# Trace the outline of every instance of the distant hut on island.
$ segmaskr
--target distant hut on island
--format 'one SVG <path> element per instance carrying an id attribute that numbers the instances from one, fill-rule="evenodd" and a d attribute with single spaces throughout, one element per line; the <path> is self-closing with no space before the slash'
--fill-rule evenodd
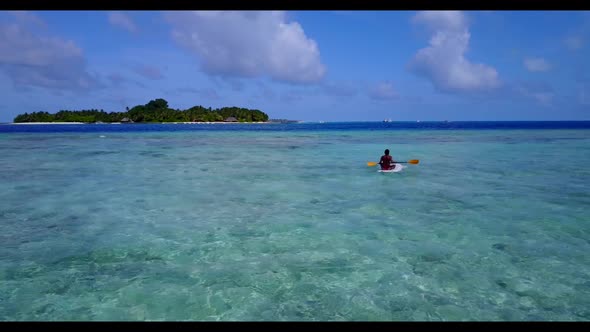
<path id="1" fill-rule="evenodd" d="M 122 121 L 119 122 L 124 123 L 132 123 L 134 122 L 130 119 L 126 117 L 120 120 Z"/>
<path id="2" fill-rule="evenodd" d="M 225 119 L 224 122 L 238 122 L 238 120 L 234 117 L 229 117 Z"/>

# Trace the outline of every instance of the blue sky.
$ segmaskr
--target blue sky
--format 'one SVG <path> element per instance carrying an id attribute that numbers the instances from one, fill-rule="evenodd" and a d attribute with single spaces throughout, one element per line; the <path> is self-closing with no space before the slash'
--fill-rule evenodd
<path id="1" fill-rule="evenodd" d="M 260 109 L 271 117 L 315 121 L 378 121 L 388 118 L 399 121 L 430 120 L 590 120 L 590 12 L 560 11 L 465 11 L 343 11 L 245 12 L 71 11 L 47 11 L 43 12 L 0 12 L 0 88 L 4 97 L 0 109 L 0 122 L 8 122 L 22 112 L 96 108 L 108 111 L 120 111 L 156 98 L 166 98 L 172 108 L 237 106 Z"/>

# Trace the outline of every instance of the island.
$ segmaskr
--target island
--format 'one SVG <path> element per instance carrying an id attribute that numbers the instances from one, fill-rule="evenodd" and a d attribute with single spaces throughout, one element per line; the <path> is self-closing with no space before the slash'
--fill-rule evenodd
<path id="1" fill-rule="evenodd" d="M 51 114 L 47 112 L 38 112 L 19 114 L 14 119 L 13 123 L 261 123 L 269 122 L 269 118 L 267 114 L 259 110 L 235 107 L 225 107 L 217 109 L 206 108 L 202 106 L 195 106 L 185 110 L 174 109 L 170 108 L 166 100 L 160 98 L 150 101 L 144 105 L 138 105 L 130 109 L 127 107 L 125 112 L 112 112 L 108 113 L 101 109 L 94 109 L 74 111 L 68 110 L 61 110 L 55 114 Z"/>

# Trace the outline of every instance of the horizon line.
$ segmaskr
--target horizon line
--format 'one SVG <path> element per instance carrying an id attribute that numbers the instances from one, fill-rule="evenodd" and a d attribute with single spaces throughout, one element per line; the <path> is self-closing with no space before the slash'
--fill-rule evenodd
<path id="1" fill-rule="evenodd" d="M 356 120 L 342 121 L 336 120 L 332 121 L 320 120 L 287 120 L 290 121 L 294 121 L 294 123 L 279 123 L 282 124 L 311 123 L 407 123 L 440 122 L 446 122 L 450 123 L 455 122 L 590 122 L 590 118 L 586 120 L 407 120 L 391 121 L 385 122 L 381 120 Z M 138 122 L 134 124 L 182 124 L 182 122 Z M 5 125 L 21 124 L 23 123 L 7 122 L 0 122 L 0 124 Z M 31 124 L 50 124 L 52 123 L 38 122 L 27 122 Z M 54 124 L 61 124 L 65 122 L 58 122 Z M 82 124 L 93 124 L 91 123 L 79 123 Z M 268 121 L 264 123 L 273 122 L 274 121 Z M 250 124 L 254 124 L 257 122 L 251 122 Z M 237 125 L 242 123 L 233 123 Z M 102 123 L 105 124 L 112 124 L 110 123 Z"/>

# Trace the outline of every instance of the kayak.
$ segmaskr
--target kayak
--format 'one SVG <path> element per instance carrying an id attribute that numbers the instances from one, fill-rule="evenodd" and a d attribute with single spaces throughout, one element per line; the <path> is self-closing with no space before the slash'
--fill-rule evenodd
<path id="1" fill-rule="evenodd" d="M 394 168 L 390 170 L 378 170 L 378 172 L 385 173 L 392 173 L 401 172 L 405 167 L 403 165 L 399 164 L 395 164 Z"/>

